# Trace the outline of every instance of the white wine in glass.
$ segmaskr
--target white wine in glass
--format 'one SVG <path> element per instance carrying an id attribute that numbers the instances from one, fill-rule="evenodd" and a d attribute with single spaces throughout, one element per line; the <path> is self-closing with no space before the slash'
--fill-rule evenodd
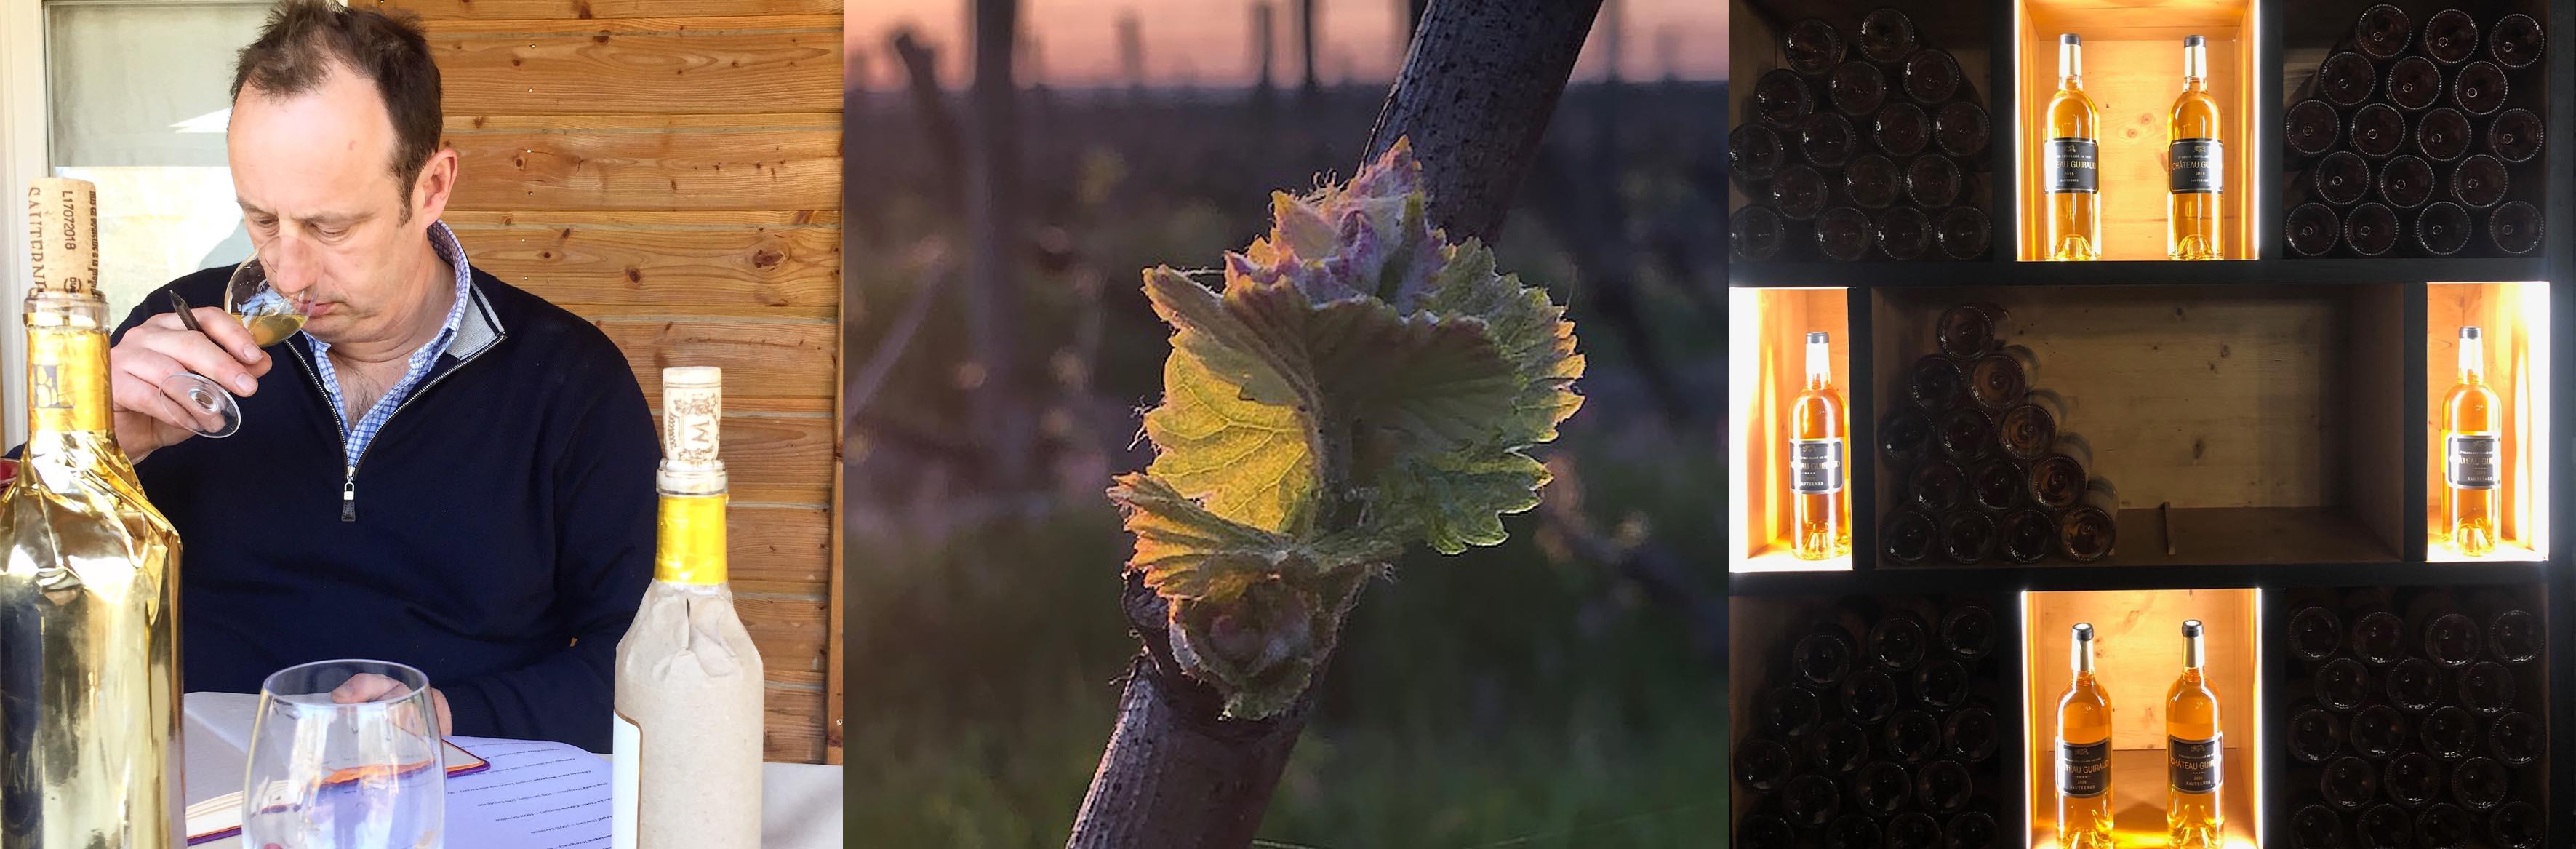
<path id="1" fill-rule="evenodd" d="M 278 344 L 299 331 L 309 318 L 313 306 L 308 293 L 285 294 L 275 288 L 256 254 L 236 266 L 227 282 L 223 309 L 243 324 L 259 347 L 265 348 Z M 210 438 L 222 438 L 238 431 L 241 421 L 239 404 L 228 391 L 212 379 L 191 373 L 179 373 L 160 382 L 166 412 L 185 422 L 191 431 Z M 195 328 L 194 317 L 183 314 L 182 321 Z"/>

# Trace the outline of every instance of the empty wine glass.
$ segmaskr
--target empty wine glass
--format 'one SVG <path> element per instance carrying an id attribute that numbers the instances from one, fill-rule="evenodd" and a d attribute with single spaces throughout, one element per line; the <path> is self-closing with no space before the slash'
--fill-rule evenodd
<path id="1" fill-rule="evenodd" d="M 313 310 L 308 291 L 290 295 L 276 289 L 256 254 L 235 267 L 226 286 L 223 308 L 249 331 L 256 345 L 263 348 L 278 344 L 302 328 Z M 242 418 L 238 403 L 229 391 L 212 379 L 184 371 L 163 380 L 159 386 L 168 418 L 186 422 L 189 429 L 202 436 L 221 439 L 238 431 Z M 192 330 L 201 329 L 185 303 L 173 293 L 172 299 L 182 322 Z"/>
<path id="2" fill-rule="evenodd" d="M 438 849 L 442 844 L 444 785 L 443 745 L 425 674 L 402 664 L 368 660 L 333 660 L 299 665 L 274 673 L 264 682 L 252 735 L 243 812 L 244 845 L 264 849 Z M 345 703 L 335 701 L 334 692 L 360 675 L 380 675 L 397 685 L 375 699 Z"/>

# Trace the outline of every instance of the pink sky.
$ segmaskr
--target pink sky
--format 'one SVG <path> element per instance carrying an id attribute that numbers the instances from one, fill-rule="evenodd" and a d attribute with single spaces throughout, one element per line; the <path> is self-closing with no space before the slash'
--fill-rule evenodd
<path id="1" fill-rule="evenodd" d="M 1117 49 L 1117 18 L 1131 10 L 1139 22 L 1147 78 L 1155 84 L 1246 85 L 1255 78 L 1257 63 L 1250 43 L 1253 0 L 1022 0 L 1022 28 L 1032 37 L 1044 82 L 1071 87 L 1124 84 Z M 1726 6 L 1713 0 L 1609 0 L 1626 18 L 1620 70 L 1628 80 L 1657 80 L 1669 70 L 1686 80 L 1713 80 L 1725 76 Z M 861 0 L 845 7 L 846 42 L 863 86 L 880 89 L 896 86 L 902 79 L 886 41 L 897 26 L 912 26 L 939 50 L 942 83 L 954 87 L 966 82 L 966 37 L 970 0 Z M 1324 82 L 1389 80 L 1401 62 L 1403 0 L 1317 0 L 1318 70 Z M 1275 20 L 1274 78 L 1290 86 L 1300 79 L 1293 16 L 1295 0 L 1270 0 Z M 1612 13 L 1606 5 L 1602 23 L 1597 23 L 1574 74 L 1580 81 L 1604 76 L 1609 58 L 1605 26 Z"/>

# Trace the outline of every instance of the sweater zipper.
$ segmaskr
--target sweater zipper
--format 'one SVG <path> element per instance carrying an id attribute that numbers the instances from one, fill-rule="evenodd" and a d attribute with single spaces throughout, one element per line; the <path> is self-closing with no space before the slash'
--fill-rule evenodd
<path id="1" fill-rule="evenodd" d="M 504 334 L 498 334 L 481 349 L 459 360 L 456 366 L 438 374 L 416 389 L 391 411 L 379 428 L 378 433 L 415 400 L 449 376 L 469 364 L 506 338 Z M 357 521 L 355 479 L 360 465 L 373 446 L 372 441 L 345 468 L 341 500 L 340 521 L 348 523 Z M 343 456 L 347 454 L 349 428 L 339 405 L 332 403 L 332 414 L 339 428 Z M 308 361 L 299 356 L 299 363 L 303 365 L 313 383 L 327 401 L 332 396 L 319 377 L 318 370 Z"/>

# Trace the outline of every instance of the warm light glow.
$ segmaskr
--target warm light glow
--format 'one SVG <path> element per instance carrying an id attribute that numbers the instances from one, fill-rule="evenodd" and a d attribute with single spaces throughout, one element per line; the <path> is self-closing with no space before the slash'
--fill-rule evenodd
<path id="1" fill-rule="evenodd" d="M 2069 686 L 2072 623 L 2089 622 L 2095 626 L 2095 670 L 2112 706 L 2112 786 L 2117 846 L 2165 848 L 2166 761 L 2163 707 L 2168 688 L 2180 672 L 2183 654 L 2179 626 L 2184 619 L 2200 619 L 2208 625 L 2204 670 L 2219 701 L 2220 726 L 2225 737 L 2224 845 L 2232 849 L 2254 849 L 2265 794 L 2258 762 L 2266 750 L 2258 718 L 2262 697 L 2260 591 L 2251 589 L 2206 589 L 2022 593 L 2026 738 L 2022 777 L 2028 790 L 2029 846 L 2057 849 L 2054 762 L 2058 702 Z"/>
<path id="2" fill-rule="evenodd" d="M 1833 379 L 1848 402 L 1856 388 L 1850 385 L 1848 359 L 1851 350 L 1846 313 L 1847 290 L 1839 288 L 1729 288 L 1728 363 L 1727 514 L 1729 571 L 1848 571 L 1854 566 L 1850 555 L 1820 560 L 1799 560 L 1791 552 L 1786 458 L 1767 446 L 1785 445 L 1789 406 L 1800 391 L 1804 359 L 1803 336 L 1810 331 L 1828 332 L 1836 356 Z M 1851 467 L 1872 457 L 1857 441 L 1846 407 L 1845 434 L 1846 497 L 1859 497 L 1848 478 Z M 1854 503 L 1856 513 L 1867 505 Z"/>
<path id="3" fill-rule="evenodd" d="M 2543 560 L 2548 549 L 2550 491 L 2548 486 L 2551 436 L 2550 303 L 2547 282 L 2433 283 L 2428 286 L 2431 311 L 2426 328 L 2434 347 L 2428 354 L 2430 451 L 2427 498 L 2428 561 L 2441 562 L 2527 562 Z M 2484 557 L 2467 557 L 2448 539 L 2445 525 L 2441 397 L 2457 378 L 2443 340 L 2455 339 L 2457 324 L 2481 324 L 2491 337 L 2486 344 L 2487 381 L 2504 405 L 2504 444 L 2508 450 L 2500 484 L 2505 488 L 2501 515 L 2506 520 L 2493 551 Z"/>

